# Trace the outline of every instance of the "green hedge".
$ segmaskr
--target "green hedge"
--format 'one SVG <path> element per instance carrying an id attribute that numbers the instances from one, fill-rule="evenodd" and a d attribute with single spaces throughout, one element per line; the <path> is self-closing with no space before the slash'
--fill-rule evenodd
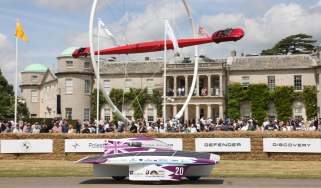
<path id="1" fill-rule="evenodd" d="M 123 92 L 123 89 L 112 89 L 109 94 L 110 97 L 116 107 L 122 112 L 122 108 L 123 104 L 129 105 L 133 108 L 134 112 L 134 119 L 138 119 L 143 118 L 144 113 L 143 112 L 144 108 L 147 103 L 150 103 L 155 105 L 157 110 L 157 114 L 160 118 L 162 115 L 162 95 L 160 91 L 156 89 L 153 90 L 153 94 L 148 94 L 147 89 L 140 89 L 130 88 L 129 92 Z M 91 102 L 92 105 L 91 116 L 92 119 L 96 119 L 96 90 L 94 90 L 92 95 Z M 107 102 L 103 96 L 101 92 L 100 95 L 100 108 L 106 104 L 107 104 Z M 119 118 L 115 113 L 113 113 L 113 120 L 118 122 Z"/>
<path id="2" fill-rule="evenodd" d="M 303 100 L 305 104 L 306 108 L 307 116 L 310 120 L 311 119 L 317 116 L 318 109 L 317 104 L 317 97 L 316 95 L 317 91 L 316 87 L 312 86 L 309 86 L 304 88 L 303 96 Z"/>
<path id="3" fill-rule="evenodd" d="M 317 116 L 317 92 L 315 86 L 305 86 L 303 91 L 298 92 L 293 90 L 295 88 L 288 86 L 282 86 L 278 87 L 273 91 L 269 89 L 267 85 L 263 84 L 252 84 L 246 88 L 242 86 L 238 83 L 228 85 L 228 94 L 227 115 L 232 119 L 236 119 L 240 118 L 240 103 L 246 101 L 251 103 L 252 117 L 256 119 L 261 124 L 268 115 L 268 107 L 269 103 L 274 103 L 276 109 L 277 115 L 279 120 L 285 121 L 293 116 L 293 112 L 292 108 L 294 101 L 300 101 L 304 103 L 306 108 L 307 118 L 311 119 Z"/>
<path id="4" fill-rule="evenodd" d="M 256 85 L 250 85 L 245 93 L 246 93 L 246 99 L 251 102 L 252 116 L 261 124 L 268 115 L 267 110 L 268 112 L 268 105 L 270 101 L 270 92 L 268 86 L 263 84 L 260 84 Z"/>

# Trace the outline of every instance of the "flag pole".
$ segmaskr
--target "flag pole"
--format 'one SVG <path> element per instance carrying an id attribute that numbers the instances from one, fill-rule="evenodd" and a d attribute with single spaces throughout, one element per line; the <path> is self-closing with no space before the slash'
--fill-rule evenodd
<path id="1" fill-rule="evenodd" d="M 14 112 L 14 125 L 16 129 L 17 127 L 17 100 L 18 84 L 18 38 L 16 35 L 16 55 L 15 70 L 15 97 Z M 19 127 L 18 128 L 19 130 Z"/>
<path id="2" fill-rule="evenodd" d="M 163 83 L 164 81 L 163 90 L 163 97 L 164 95 L 163 102 L 163 120 L 164 126 L 165 128 L 166 118 L 166 96 L 167 98 L 166 93 L 166 76 L 167 78 L 166 72 L 167 56 L 167 43 L 166 39 L 167 41 L 166 33 L 167 29 L 166 31 L 166 26 L 167 20 L 165 20 L 164 25 L 164 69 L 163 67 L 164 71 L 164 78 Z"/>
<path id="3" fill-rule="evenodd" d="M 98 19 L 98 32 L 97 30 L 98 35 L 97 40 L 98 40 L 97 42 L 98 54 L 97 59 L 98 57 L 97 64 L 98 74 L 96 80 L 97 78 L 97 82 L 96 86 L 97 90 L 96 101 L 97 99 L 96 104 L 97 104 L 96 107 L 96 122 L 97 120 L 96 127 L 96 134 L 100 133 L 99 132 L 98 130 L 99 126 L 99 105 L 100 89 L 100 23 Z"/>

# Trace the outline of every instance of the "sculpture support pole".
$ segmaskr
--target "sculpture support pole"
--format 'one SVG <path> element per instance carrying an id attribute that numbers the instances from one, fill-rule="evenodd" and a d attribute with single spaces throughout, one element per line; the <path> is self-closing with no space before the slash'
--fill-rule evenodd
<path id="1" fill-rule="evenodd" d="M 99 21 L 98 21 L 97 42 L 98 55 L 97 56 L 97 65 L 98 73 L 96 78 L 97 80 L 96 89 L 97 87 L 96 96 L 96 134 L 100 133 L 99 132 L 98 130 L 99 126 L 99 115 L 100 107 L 99 109 L 100 103 L 99 105 L 100 89 L 99 85 L 100 81 L 100 25 Z"/>
<path id="2" fill-rule="evenodd" d="M 166 73 L 167 57 L 167 38 L 166 34 L 167 36 L 166 24 L 167 20 L 165 20 L 164 25 L 164 68 L 163 66 L 164 73 L 163 78 L 164 76 L 163 81 L 164 82 L 163 89 L 163 124 L 165 128 L 166 120 L 166 99 L 167 101 L 166 96 L 166 83 L 167 77 Z"/>

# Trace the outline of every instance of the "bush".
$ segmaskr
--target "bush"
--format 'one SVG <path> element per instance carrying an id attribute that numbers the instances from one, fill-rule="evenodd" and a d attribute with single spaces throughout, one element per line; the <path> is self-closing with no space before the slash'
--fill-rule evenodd
<path id="1" fill-rule="evenodd" d="M 307 118 L 311 119 L 317 116 L 317 92 L 315 86 L 305 86 L 303 92 L 295 92 L 293 87 L 288 86 L 284 86 L 276 87 L 275 91 L 270 91 L 266 84 L 251 84 L 249 87 L 245 88 L 238 83 L 228 85 L 228 101 L 227 112 L 228 116 L 232 119 L 236 119 L 240 118 L 240 103 L 246 101 L 251 103 L 252 115 L 261 124 L 268 115 L 268 104 L 272 102 L 275 104 L 278 120 L 286 121 L 293 116 L 293 111 L 292 109 L 294 101 L 300 101 L 304 102 L 306 108 Z"/>

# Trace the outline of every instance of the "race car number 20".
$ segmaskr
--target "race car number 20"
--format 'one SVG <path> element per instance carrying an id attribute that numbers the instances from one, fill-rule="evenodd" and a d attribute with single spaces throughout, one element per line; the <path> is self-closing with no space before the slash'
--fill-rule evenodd
<path id="1" fill-rule="evenodd" d="M 184 167 L 176 167 L 175 170 L 175 175 L 178 176 L 182 176 L 184 173 Z"/>

